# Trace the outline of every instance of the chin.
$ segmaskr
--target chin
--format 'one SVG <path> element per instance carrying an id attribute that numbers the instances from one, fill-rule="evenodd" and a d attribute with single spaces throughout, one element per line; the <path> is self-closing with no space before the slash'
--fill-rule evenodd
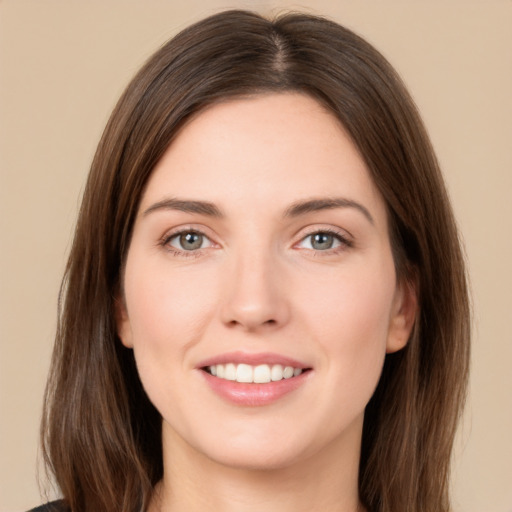
<path id="1" fill-rule="evenodd" d="M 231 447 L 227 450 L 223 450 L 221 454 L 216 450 L 208 455 L 212 461 L 225 467 L 243 471 L 266 471 L 279 470 L 291 467 L 296 463 L 301 461 L 305 456 L 304 450 L 292 447 L 277 446 L 277 443 L 269 443 L 268 447 L 262 447 L 255 444 L 250 447 Z"/>

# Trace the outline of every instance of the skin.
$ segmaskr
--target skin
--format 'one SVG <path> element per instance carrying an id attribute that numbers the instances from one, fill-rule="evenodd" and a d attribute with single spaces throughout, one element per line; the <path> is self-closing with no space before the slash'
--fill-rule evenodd
<path id="1" fill-rule="evenodd" d="M 164 478 L 155 495 L 153 510 L 192 511 L 359 511 L 357 477 L 364 410 L 377 384 L 386 354 L 405 347 L 416 312 L 416 297 L 410 284 L 397 282 L 389 238 L 386 206 L 357 150 L 336 118 L 310 97 L 289 92 L 234 100 L 207 108 L 186 125 L 155 168 L 141 202 L 127 258 L 117 316 L 118 333 L 124 345 L 133 349 L 145 391 L 163 417 Z M 257 407 L 235 405 L 212 392 L 198 363 L 232 350 L 252 353 L 271 352 L 296 359 L 311 368 L 300 387 L 271 404 Z M 342 198 L 346 205 L 290 214 L 290 208 L 301 201 Z M 181 211 L 168 200 L 203 201 L 215 206 L 222 217 L 207 211 Z M 204 233 L 200 249 L 186 251 L 175 233 L 192 231 Z M 313 244 L 312 233 L 333 232 L 331 249 Z"/>

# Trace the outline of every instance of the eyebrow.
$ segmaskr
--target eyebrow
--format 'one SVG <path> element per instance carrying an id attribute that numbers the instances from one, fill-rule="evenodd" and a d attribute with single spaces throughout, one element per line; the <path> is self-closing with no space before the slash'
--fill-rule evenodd
<path id="1" fill-rule="evenodd" d="M 354 208 L 363 214 L 371 224 L 374 224 L 374 220 L 368 209 L 361 204 L 353 200 L 338 197 L 336 198 L 315 198 L 303 201 L 299 201 L 294 203 L 285 210 L 284 217 L 298 217 L 310 213 L 324 210 L 340 208 Z M 152 205 L 143 212 L 144 216 L 156 211 L 163 210 L 177 210 L 182 212 L 199 214 L 217 218 L 223 218 L 224 214 L 215 204 L 206 201 L 192 200 L 185 200 L 174 198 L 167 198 Z"/>
<path id="2" fill-rule="evenodd" d="M 145 216 L 155 211 L 162 210 L 176 210 L 188 213 L 193 213 L 220 218 L 224 217 L 224 215 L 216 205 L 210 202 L 193 200 L 182 200 L 175 198 L 167 198 L 154 204 L 144 211 L 143 215 Z"/>
<path id="3" fill-rule="evenodd" d="M 331 209 L 342 208 L 354 208 L 363 214 L 372 225 L 374 224 L 374 220 L 368 209 L 361 204 L 353 200 L 345 198 L 336 197 L 334 198 L 315 198 L 304 201 L 300 201 L 292 204 L 285 212 L 285 217 L 297 217 L 308 213 Z"/>

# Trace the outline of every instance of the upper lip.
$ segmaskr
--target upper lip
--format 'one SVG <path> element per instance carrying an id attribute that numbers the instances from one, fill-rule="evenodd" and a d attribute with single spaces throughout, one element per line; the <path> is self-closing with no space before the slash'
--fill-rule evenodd
<path id="1" fill-rule="evenodd" d="M 283 366 L 289 366 L 302 369 L 309 368 L 310 366 L 290 357 L 268 352 L 262 353 L 248 353 L 240 351 L 231 352 L 222 354 L 201 361 L 197 366 L 198 368 L 202 368 L 219 364 L 225 364 L 229 363 L 240 364 L 247 364 L 253 366 L 265 364 L 272 365 L 279 364 Z"/>

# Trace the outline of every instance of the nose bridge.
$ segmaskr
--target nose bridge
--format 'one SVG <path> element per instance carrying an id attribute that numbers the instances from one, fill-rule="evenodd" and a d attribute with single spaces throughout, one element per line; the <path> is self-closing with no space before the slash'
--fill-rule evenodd
<path id="1" fill-rule="evenodd" d="M 288 304 L 286 292 L 283 288 L 283 278 L 278 258 L 272 248 L 253 240 L 242 245 L 234 250 L 229 261 L 227 271 L 225 296 L 222 314 L 224 322 L 229 325 L 242 327 L 248 330 L 254 330 L 264 326 L 276 326 L 281 325 L 287 321 L 288 313 Z"/>

